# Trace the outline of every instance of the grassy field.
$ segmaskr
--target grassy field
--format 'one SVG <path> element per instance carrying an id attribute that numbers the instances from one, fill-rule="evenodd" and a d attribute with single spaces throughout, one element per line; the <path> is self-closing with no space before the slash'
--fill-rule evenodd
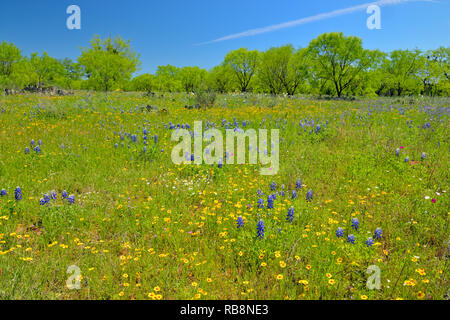
<path id="1" fill-rule="evenodd" d="M 183 106 L 195 104 L 191 96 L 168 94 L 147 98 L 140 94 L 116 92 L 107 95 L 80 93 L 72 96 L 50 97 L 34 95 L 0 96 L 0 188 L 7 192 L 0 197 L 0 299 L 444 299 L 448 299 L 449 215 L 449 98 L 437 100 L 403 98 L 399 99 L 352 101 L 243 95 L 218 96 L 215 107 L 205 110 L 187 109 Z M 278 174 L 265 176 L 259 173 L 260 165 L 174 165 L 170 158 L 172 147 L 170 123 L 192 125 L 195 120 L 212 123 L 220 130 L 230 127 L 263 128 L 280 130 L 280 168 Z M 264 238 L 257 237 L 257 223 L 264 222 Z M 267 196 L 276 193 L 273 209 L 267 208 Z M 379 289 L 366 286 L 377 278 L 381 279 Z M 294 210 L 292 222 L 286 219 L 291 206 Z M 306 198 L 308 189 L 314 193 L 310 202 Z M 243 226 L 238 228 L 238 217 L 242 217 Z M 265 208 L 257 208 L 260 197 Z M 350 234 L 354 235 L 354 243 L 347 241 Z M 338 228 L 343 228 L 343 237 L 338 236 Z M 156 106 L 159 110 L 150 110 L 147 105 Z"/>

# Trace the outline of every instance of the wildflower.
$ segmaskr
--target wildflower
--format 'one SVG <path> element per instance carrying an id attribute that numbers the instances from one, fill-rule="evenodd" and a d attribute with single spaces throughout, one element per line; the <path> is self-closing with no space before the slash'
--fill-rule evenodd
<path id="1" fill-rule="evenodd" d="M 292 207 L 290 208 L 289 208 L 286 220 L 289 220 L 287 221 L 292 222 L 294 217 L 294 208 Z"/>
<path id="2" fill-rule="evenodd" d="M 67 199 L 69 203 L 70 204 L 74 204 L 75 202 L 75 196 L 74 195 L 70 195 Z"/>
<path id="3" fill-rule="evenodd" d="M 62 193 L 63 200 L 64 199 L 66 199 L 68 195 L 67 191 L 65 189 Z"/>
<path id="4" fill-rule="evenodd" d="M 356 230 L 358 230 L 359 226 L 359 222 L 358 218 L 353 218 L 352 221 L 352 227 Z"/>
<path id="5" fill-rule="evenodd" d="M 274 191 L 276 188 L 276 183 L 274 182 L 273 181 L 270 185 L 271 190 Z"/>
<path id="6" fill-rule="evenodd" d="M 291 195 L 292 199 L 295 199 L 297 197 L 297 193 L 294 189 L 292 192 L 292 197 Z"/>
<path id="7" fill-rule="evenodd" d="M 259 221 L 257 225 L 257 236 L 262 239 L 263 237 L 264 239 L 264 223 L 262 219 L 260 220 Z"/>
<path id="8" fill-rule="evenodd" d="M 38 146 L 37 145 L 34 149 L 34 150 L 36 153 L 40 153 L 41 151 L 40 147 Z"/>
<path id="9" fill-rule="evenodd" d="M 338 227 L 336 233 L 336 235 L 339 239 L 339 237 L 343 237 L 344 235 L 344 231 L 342 227 Z"/>
<path id="10" fill-rule="evenodd" d="M 375 240 L 376 239 L 380 239 L 382 236 L 382 229 L 380 228 L 376 228 L 374 235 Z"/>
<path id="11" fill-rule="evenodd" d="M 310 189 L 307 193 L 306 197 L 306 201 L 308 202 L 312 201 L 313 195 L 313 191 Z"/>
<path id="12" fill-rule="evenodd" d="M 30 141 L 30 145 L 33 146 L 35 145 L 35 141 L 33 139 Z"/>
<path id="13" fill-rule="evenodd" d="M 374 242 L 372 237 L 369 237 L 365 243 L 366 243 L 367 247 L 368 247 L 372 246 Z"/>
<path id="14" fill-rule="evenodd" d="M 18 201 L 22 199 L 22 192 L 20 187 L 16 187 L 15 192 L 15 199 Z"/>
<path id="15" fill-rule="evenodd" d="M 299 178 L 296 182 L 296 187 L 297 189 L 301 189 L 302 185 L 302 184 L 300 179 Z"/>
<path id="16" fill-rule="evenodd" d="M 276 277 L 277 280 L 282 280 L 283 279 L 283 275 L 282 274 L 278 274 Z"/>
<path id="17" fill-rule="evenodd" d="M 396 156 L 398 157 L 400 153 L 400 149 L 398 147 L 395 152 Z"/>
<path id="18" fill-rule="evenodd" d="M 269 209 L 273 209 L 273 199 L 272 195 L 269 195 L 267 201 L 267 208 Z"/>
<path id="19" fill-rule="evenodd" d="M 410 158 L 409 160 L 409 156 L 407 156 L 404 160 L 404 162 L 409 162 Z"/>
<path id="20" fill-rule="evenodd" d="M 29 154 L 30 152 L 30 150 L 27 146 L 25 149 L 25 154 Z"/>
<path id="21" fill-rule="evenodd" d="M 44 199 L 46 203 L 49 203 L 50 201 L 50 196 L 48 194 L 44 194 Z"/>
<path id="22" fill-rule="evenodd" d="M 347 236 L 347 242 L 354 244 L 355 244 L 355 236 L 352 234 L 351 234 Z"/>
<path id="23" fill-rule="evenodd" d="M 431 201 L 432 203 L 436 203 L 436 199 L 432 198 Z"/>
<path id="24" fill-rule="evenodd" d="M 421 156 L 421 160 L 424 160 L 426 157 L 426 153 L 424 152 L 422 152 Z"/>
<path id="25" fill-rule="evenodd" d="M 0 192 L 0 196 L 4 196 L 8 194 L 7 193 L 6 189 L 2 189 Z"/>
<path id="26" fill-rule="evenodd" d="M 237 219 L 237 228 L 243 227 L 244 223 L 243 219 L 240 215 Z"/>
<path id="27" fill-rule="evenodd" d="M 56 200 L 57 199 L 57 195 L 55 191 L 53 189 L 51 192 L 51 199 Z"/>
<path id="28" fill-rule="evenodd" d="M 40 205 L 45 205 L 47 203 L 45 199 L 44 198 L 40 198 Z"/>
<path id="29" fill-rule="evenodd" d="M 257 203 L 259 204 L 257 204 L 258 208 L 263 209 L 264 208 L 263 199 L 259 198 Z"/>

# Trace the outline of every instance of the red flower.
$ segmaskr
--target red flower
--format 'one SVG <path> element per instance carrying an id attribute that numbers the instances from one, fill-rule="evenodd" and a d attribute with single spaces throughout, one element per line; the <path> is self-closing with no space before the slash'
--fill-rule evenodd
<path id="1" fill-rule="evenodd" d="M 434 203 L 436 202 L 436 199 L 432 198 L 434 199 L 431 199 L 431 202 Z"/>

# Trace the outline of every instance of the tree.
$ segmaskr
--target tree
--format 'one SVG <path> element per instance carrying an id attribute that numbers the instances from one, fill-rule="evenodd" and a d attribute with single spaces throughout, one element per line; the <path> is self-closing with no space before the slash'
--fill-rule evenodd
<path id="1" fill-rule="evenodd" d="M 159 91 L 176 92 L 180 91 L 182 86 L 181 87 L 181 82 L 179 79 L 180 68 L 170 65 L 164 66 L 158 66 L 156 73 L 156 81 Z"/>
<path id="2" fill-rule="evenodd" d="M 185 92 L 190 93 L 188 92 L 193 92 L 199 88 L 203 82 L 207 74 L 207 71 L 196 66 L 194 67 L 184 67 L 180 69 L 179 76 L 182 85 L 185 91 Z"/>
<path id="3" fill-rule="evenodd" d="M 138 76 L 132 79 L 130 85 L 130 89 L 133 91 L 139 91 L 152 92 L 152 91 L 156 84 L 156 77 L 155 75 L 146 73 Z"/>
<path id="4" fill-rule="evenodd" d="M 233 72 L 231 68 L 222 64 L 212 68 L 208 73 L 206 80 L 207 84 L 209 88 L 218 92 L 223 93 L 231 91 L 233 88 L 232 84 L 233 76 Z"/>
<path id="5" fill-rule="evenodd" d="M 292 44 L 280 47 L 273 47 L 262 53 L 258 70 L 258 77 L 264 88 L 272 94 L 281 94 L 285 88 L 285 85 L 287 81 L 289 64 L 294 51 Z"/>
<path id="6" fill-rule="evenodd" d="M 9 77 L 13 71 L 14 66 L 19 62 L 22 58 L 20 50 L 12 43 L 8 43 L 4 40 L 0 45 L 0 75 L 7 77 Z"/>
<path id="7" fill-rule="evenodd" d="M 408 50 L 395 50 L 390 53 L 389 59 L 385 59 L 382 67 L 384 76 L 393 90 L 399 97 L 406 92 L 413 93 L 417 91 L 419 79 L 417 75 L 421 64 L 420 54 L 421 54 L 420 50 L 416 50 L 412 51 Z"/>
<path id="8" fill-rule="evenodd" d="M 334 85 L 336 93 L 340 98 L 344 91 L 352 84 L 361 72 L 368 69 L 382 54 L 378 51 L 372 51 L 363 49 L 361 39 L 354 36 L 344 36 L 343 33 L 325 33 L 312 40 L 308 47 L 309 53 L 316 62 L 317 76 L 327 81 L 331 81 Z"/>
<path id="9" fill-rule="evenodd" d="M 236 81 L 241 92 L 245 92 L 248 90 L 250 82 L 257 69 L 258 64 L 259 52 L 256 50 L 249 50 L 245 48 L 241 48 L 230 52 L 225 56 L 224 61 L 224 65 L 230 67 L 233 71 Z"/>
<path id="10" fill-rule="evenodd" d="M 99 36 L 95 36 L 91 41 L 91 47 L 86 49 L 82 49 L 82 53 L 78 60 L 83 67 L 90 86 L 96 89 L 102 88 L 106 92 L 114 86 L 122 84 L 130 79 L 133 73 L 137 70 L 140 65 L 139 57 L 132 49 L 129 41 L 125 41 L 120 36 L 116 36 L 113 40 L 110 36 L 102 41 Z"/>
<path id="11" fill-rule="evenodd" d="M 33 84 L 39 87 L 54 81 L 59 75 L 63 74 L 64 70 L 64 66 L 56 59 L 51 57 L 45 52 L 40 56 L 36 53 L 32 53 L 29 62 L 29 67 L 31 71 L 30 79 L 31 78 L 30 84 Z"/>

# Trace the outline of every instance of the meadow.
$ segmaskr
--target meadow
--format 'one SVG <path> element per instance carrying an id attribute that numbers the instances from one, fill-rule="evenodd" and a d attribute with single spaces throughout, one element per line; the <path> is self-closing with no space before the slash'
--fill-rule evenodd
<path id="1" fill-rule="evenodd" d="M 449 98 L 409 98 L 334 100 L 250 94 L 226 94 L 218 97 L 214 106 L 206 109 L 184 108 L 195 103 L 192 96 L 185 94 L 158 94 L 148 97 L 138 93 L 79 93 L 71 96 L 53 97 L 29 94 L 0 97 L 0 299 L 377 299 L 448 299 L 449 281 L 448 259 L 450 255 L 448 178 L 449 130 Z M 175 143 L 170 138 L 176 127 L 192 126 L 195 119 L 223 131 L 227 128 L 280 129 L 280 165 L 277 175 L 260 175 L 260 165 L 174 165 L 169 154 Z M 378 288 L 366 284 L 381 280 Z"/>

